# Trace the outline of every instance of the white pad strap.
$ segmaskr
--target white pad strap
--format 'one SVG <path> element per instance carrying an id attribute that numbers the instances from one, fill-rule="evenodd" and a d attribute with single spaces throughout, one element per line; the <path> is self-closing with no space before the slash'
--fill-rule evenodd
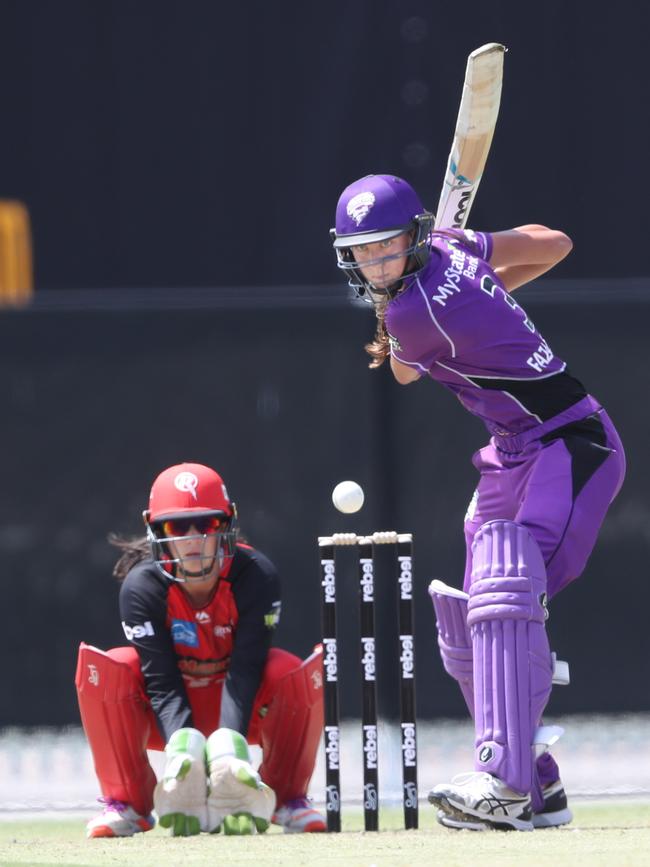
<path id="1" fill-rule="evenodd" d="M 556 654 L 554 652 L 550 655 L 552 656 L 553 670 L 552 683 L 555 685 L 570 685 L 570 674 L 568 662 L 564 661 L 558 659 Z"/>
<path id="2" fill-rule="evenodd" d="M 429 594 L 437 593 L 437 594 L 467 601 L 470 595 L 457 588 L 448 585 L 439 579 L 433 579 L 429 586 Z"/>
<path id="3" fill-rule="evenodd" d="M 549 750 L 559 739 L 564 733 L 564 728 L 557 725 L 542 725 L 537 728 L 534 734 L 533 745 L 535 752 L 535 756 L 538 757 Z"/>
<path id="4" fill-rule="evenodd" d="M 429 589 L 429 594 L 433 596 L 434 594 L 466 601 L 469 599 L 469 595 L 460 589 L 448 585 L 439 579 L 435 579 L 430 582 Z M 558 659 L 556 652 L 551 652 L 553 668 L 552 684 L 566 686 L 570 684 L 570 671 L 568 662 Z"/>

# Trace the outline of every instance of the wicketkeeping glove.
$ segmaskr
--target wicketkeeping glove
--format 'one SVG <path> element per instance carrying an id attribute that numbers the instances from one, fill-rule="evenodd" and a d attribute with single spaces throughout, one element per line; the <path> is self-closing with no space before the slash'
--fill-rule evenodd
<path id="1" fill-rule="evenodd" d="M 246 740 L 240 733 L 221 727 L 208 738 L 207 745 L 208 778 L 209 791 L 207 804 L 208 820 L 206 829 L 212 833 L 217 833 L 223 828 L 225 834 L 239 835 L 261 833 L 267 830 L 277 802 L 273 790 L 263 782 L 250 763 L 250 756 Z"/>
<path id="2" fill-rule="evenodd" d="M 154 793 L 154 806 L 160 825 L 171 830 L 172 836 L 190 836 L 198 834 L 207 824 L 207 785 L 205 759 L 206 740 L 202 733 L 192 727 L 176 730 L 165 747 L 166 763 L 163 776 L 156 786 Z"/>

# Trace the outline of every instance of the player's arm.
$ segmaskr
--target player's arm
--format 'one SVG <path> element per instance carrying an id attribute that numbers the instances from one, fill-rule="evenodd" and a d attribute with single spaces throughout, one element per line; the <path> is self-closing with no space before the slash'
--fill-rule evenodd
<path id="1" fill-rule="evenodd" d="M 191 711 L 170 632 L 166 624 L 167 590 L 163 577 L 159 579 L 152 569 L 143 564 L 135 567 L 129 574 L 121 586 L 119 600 L 121 619 L 127 639 L 137 650 L 145 683 L 145 690 L 150 701 L 163 739 L 167 742 L 175 731 L 193 725 Z"/>
<path id="2" fill-rule="evenodd" d="M 510 292 L 550 270 L 569 254 L 573 245 L 571 239 L 563 232 L 535 224 L 528 224 L 507 231 L 492 233 L 492 250 L 490 258 L 490 264 L 508 292 Z"/>
<path id="3" fill-rule="evenodd" d="M 248 560 L 241 572 L 232 577 L 233 594 L 239 615 L 236 627 L 232 656 L 223 691 L 219 726 L 224 727 L 246 734 L 255 697 L 260 685 L 272 638 L 273 630 L 279 620 L 280 602 L 280 584 L 279 577 L 272 563 L 257 551 L 251 551 Z"/>
<path id="4" fill-rule="evenodd" d="M 395 380 L 403 386 L 416 381 L 428 373 L 435 361 L 445 355 L 449 348 L 449 339 L 440 328 L 436 320 L 431 316 L 423 288 L 420 292 L 410 295 L 406 303 L 396 310 L 392 309 L 390 304 L 387 310 L 385 324 L 390 344 L 390 367 Z"/>
<path id="5" fill-rule="evenodd" d="M 420 378 L 422 374 L 420 370 L 404 363 L 398 360 L 395 356 L 391 354 L 390 359 L 390 366 L 394 377 L 399 384 L 405 385 L 415 381 Z"/>
<path id="6" fill-rule="evenodd" d="M 193 727 L 192 716 L 170 631 L 167 624 L 168 581 L 157 573 L 152 564 L 141 563 L 129 572 L 120 590 L 120 608 L 125 634 L 137 650 L 148 696 L 161 734 L 165 742 L 165 767 L 154 791 L 154 805 L 161 827 L 170 828 L 173 836 L 192 836 L 208 828 L 207 790 L 205 760 L 205 736 Z"/>

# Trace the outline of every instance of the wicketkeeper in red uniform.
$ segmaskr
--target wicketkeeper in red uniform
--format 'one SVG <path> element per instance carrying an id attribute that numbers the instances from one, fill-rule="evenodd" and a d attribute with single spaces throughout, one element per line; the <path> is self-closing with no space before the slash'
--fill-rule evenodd
<path id="1" fill-rule="evenodd" d="M 314 767 L 322 726 L 322 683 L 320 647 L 305 661 L 281 649 L 271 648 L 271 638 L 280 614 L 280 587 L 276 569 L 265 556 L 237 538 L 236 510 L 217 471 L 201 464 L 187 463 L 167 468 L 155 479 L 145 517 L 147 539 L 119 543 L 124 552 L 114 571 L 122 582 L 119 599 L 122 624 L 129 646 L 104 651 L 81 643 L 76 676 L 80 712 L 103 795 L 104 811 L 88 823 L 88 837 L 125 837 L 154 827 L 153 807 L 161 824 L 175 835 L 194 835 L 201 831 L 243 834 L 264 831 L 271 820 L 290 832 L 325 831 L 324 819 L 309 803 L 306 792 Z M 145 750 L 165 750 L 165 771 L 158 783 Z M 247 742 L 261 745 L 263 758 L 258 772 L 251 766 Z"/>

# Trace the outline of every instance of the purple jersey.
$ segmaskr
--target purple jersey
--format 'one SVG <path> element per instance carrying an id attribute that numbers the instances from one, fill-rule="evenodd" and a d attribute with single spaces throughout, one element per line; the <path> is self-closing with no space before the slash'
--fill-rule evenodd
<path id="1" fill-rule="evenodd" d="M 489 265 L 492 245 L 491 235 L 467 230 L 432 235 L 431 258 L 425 269 L 408 281 L 404 290 L 389 303 L 385 318 L 393 356 L 398 360 L 427 374 L 455 393 L 464 407 L 483 420 L 492 434 L 518 434 L 549 420 L 587 396 L 584 387 L 566 371 L 566 364 L 557 357 L 521 307 L 507 291 Z"/>

